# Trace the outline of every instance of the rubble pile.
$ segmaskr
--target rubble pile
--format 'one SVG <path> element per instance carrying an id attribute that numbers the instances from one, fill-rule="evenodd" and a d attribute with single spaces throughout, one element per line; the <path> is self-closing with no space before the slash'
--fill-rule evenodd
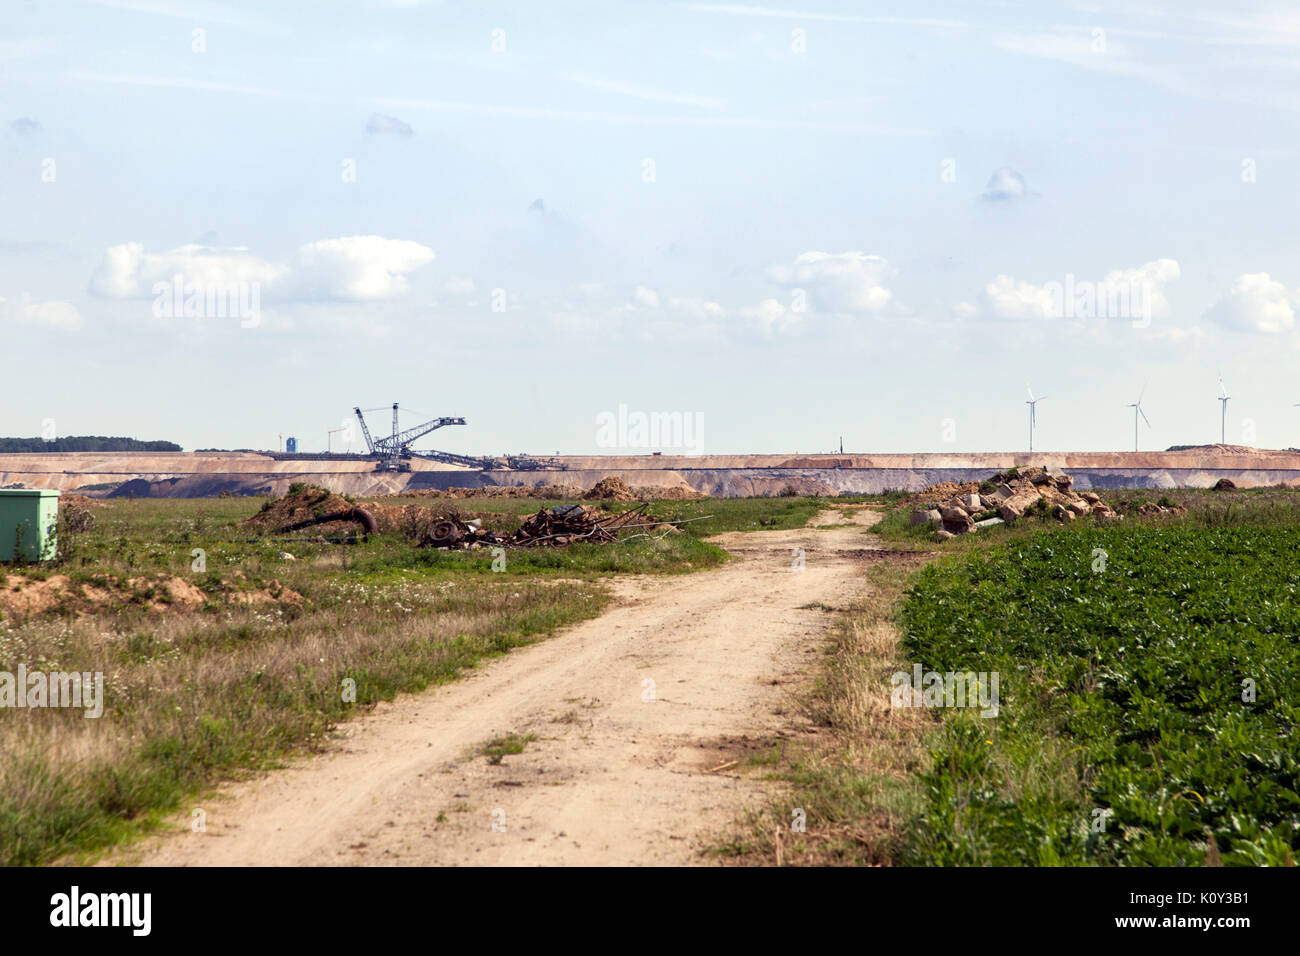
<path id="1" fill-rule="evenodd" d="M 419 540 L 419 546 L 426 547 L 460 549 L 503 543 L 504 539 L 496 533 L 483 528 L 481 519 L 463 519 L 457 515 L 449 515 L 434 521 Z"/>
<path id="2" fill-rule="evenodd" d="M 635 529 L 677 530 L 670 525 L 662 525 L 649 515 L 645 504 L 621 513 L 609 513 L 575 504 L 564 504 L 541 510 L 524 521 L 514 534 L 507 537 L 482 528 L 481 521 L 450 517 L 438 522 L 421 542 L 421 546 L 458 549 L 493 544 L 507 545 L 512 547 L 563 546 L 576 542 L 611 543 L 617 541 L 620 532 Z"/>
<path id="3" fill-rule="evenodd" d="M 575 504 L 556 506 L 550 509 L 543 509 L 523 524 L 508 541 L 514 546 L 561 546 L 580 540 L 603 543 L 616 542 L 619 530 L 653 526 L 657 523 L 647 512 L 648 505 L 644 504 L 625 512 L 612 514 L 601 512 Z"/>
<path id="4" fill-rule="evenodd" d="M 1118 516 L 1093 492 L 1076 493 L 1071 488 L 1073 479 L 1058 469 L 1045 467 L 1039 470 L 998 473 L 985 482 L 962 485 L 947 482 L 932 486 L 918 495 L 920 502 L 932 504 L 913 511 L 911 519 L 913 525 L 927 524 L 935 528 L 939 538 L 947 538 L 1002 524 L 1011 524 L 1031 513 L 1065 522 L 1088 516 L 1104 521 L 1118 520 Z"/>
<path id="5" fill-rule="evenodd" d="M 404 505 L 389 505 L 381 503 L 368 502 L 364 507 L 375 517 L 380 533 L 397 534 L 418 542 L 428 537 L 435 525 L 443 521 L 452 520 L 464 523 L 473 523 L 471 519 L 478 519 L 480 525 L 484 513 L 463 513 L 453 505 L 433 506 L 412 504 Z"/>
<path id="6" fill-rule="evenodd" d="M 608 476 L 603 478 L 598 482 L 582 497 L 585 500 L 634 501 L 638 498 L 620 476 Z"/>
<path id="7" fill-rule="evenodd" d="M 241 526 L 257 533 L 284 534 L 314 526 L 322 534 L 361 530 L 367 534 L 375 533 L 380 529 L 374 515 L 345 498 L 322 488 L 311 486 L 295 486 L 290 493 L 278 500 L 266 502 L 258 513 L 241 522 Z"/>
<path id="8" fill-rule="evenodd" d="M 1133 502 L 1126 500 L 1118 501 L 1117 510 L 1122 514 L 1134 514 L 1141 517 L 1170 516 L 1180 516 L 1186 514 L 1187 507 L 1171 503 L 1165 504 L 1166 499 L 1162 499 L 1160 503 L 1146 502 Z"/>
<path id="9" fill-rule="evenodd" d="M 1135 511 L 1139 516 L 1178 515 L 1185 514 L 1187 510 L 1184 506 L 1177 505 L 1173 506 L 1165 506 L 1148 502 L 1140 504 Z"/>
<path id="10" fill-rule="evenodd" d="M 624 512 L 609 512 L 604 506 L 588 507 L 577 504 L 557 505 L 528 517 L 511 536 L 483 528 L 484 512 L 470 518 L 453 509 L 443 510 L 417 505 L 371 504 L 364 508 L 321 488 L 303 487 L 282 499 L 267 502 L 259 513 L 242 522 L 242 526 L 260 534 L 282 534 L 311 527 L 325 530 L 360 525 L 366 534 L 384 533 L 401 535 L 424 547 L 463 549 L 487 545 L 532 546 L 561 546 L 577 541 L 604 543 L 617 541 L 621 532 L 638 528 L 664 535 L 678 529 L 649 515 L 646 502 Z M 605 479 L 601 493 L 604 500 L 620 500 L 628 489 L 621 479 Z"/>

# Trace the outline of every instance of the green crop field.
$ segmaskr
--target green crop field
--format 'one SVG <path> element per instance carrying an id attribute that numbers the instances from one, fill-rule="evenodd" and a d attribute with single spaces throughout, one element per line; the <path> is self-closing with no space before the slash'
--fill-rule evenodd
<path id="1" fill-rule="evenodd" d="M 908 829 L 902 860 L 930 864 L 1102 864 L 1107 865 L 1290 864 L 1300 846 L 1300 600 L 1300 523 L 1269 510 L 1261 521 L 1242 511 L 1239 525 L 1224 524 L 1218 512 L 1187 521 L 1049 531 L 932 565 L 921 571 L 901 610 L 903 656 L 937 672 L 1000 672 L 1000 715 L 994 720 L 954 711 L 932 742 L 932 762 L 921 775 L 924 808 Z"/>

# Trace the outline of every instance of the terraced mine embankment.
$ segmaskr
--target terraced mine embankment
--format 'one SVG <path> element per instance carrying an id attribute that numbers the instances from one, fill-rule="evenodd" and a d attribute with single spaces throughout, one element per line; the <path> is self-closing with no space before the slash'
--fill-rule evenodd
<path id="1" fill-rule="evenodd" d="M 295 482 L 308 482 L 345 495 L 370 496 L 413 490 L 502 485 L 568 485 L 586 489 L 614 474 L 638 489 L 688 489 L 719 497 L 779 494 L 789 489 L 799 494 L 877 493 L 892 489 L 916 491 L 941 481 L 968 482 L 1013 467 L 1055 466 L 1073 475 L 1075 489 L 1210 487 L 1225 477 L 1239 487 L 1300 485 L 1300 453 L 1225 445 L 1211 445 L 1170 452 L 1117 453 L 1073 452 L 949 454 L 671 456 L 667 455 L 573 456 L 555 458 L 556 468 L 482 471 L 414 459 L 411 473 L 375 473 L 373 461 L 344 457 L 284 460 L 253 453 L 84 453 L 0 455 L 0 484 L 71 491 L 91 486 L 119 496 L 154 497 L 208 497 L 223 493 L 280 496 Z"/>

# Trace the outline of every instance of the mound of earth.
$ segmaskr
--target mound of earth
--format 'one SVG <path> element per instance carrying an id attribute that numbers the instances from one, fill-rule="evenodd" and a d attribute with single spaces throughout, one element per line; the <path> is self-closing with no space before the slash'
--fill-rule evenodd
<path id="1" fill-rule="evenodd" d="M 6 576 L 0 583 L 0 608 L 7 617 L 25 617 L 54 610 L 83 614 L 91 613 L 114 604 L 136 604 L 151 611 L 194 610 L 203 606 L 207 599 L 203 592 L 188 581 L 172 575 L 160 575 L 117 580 L 102 578 L 92 582 L 75 582 L 66 575 L 56 574 L 44 579 L 32 579 L 19 575 Z"/>
<path id="2" fill-rule="evenodd" d="M 428 537 L 434 525 L 450 518 L 464 520 L 456 508 L 448 506 L 434 507 L 417 504 L 400 505 L 369 501 L 363 505 L 358 505 L 341 496 L 317 487 L 307 487 L 276 501 L 269 502 L 256 514 L 242 522 L 241 526 L 259 533 L 279 533 L 310 528 L 313 535 L 351 532 L 363 529 L 372 532 L 405 536 L 414 541 L 421 541 Z M 338 520 L 319 521 L 334 515 Z"/>
<path id="3" fill-rule="evenodd" d="M 635 500 L 693 500 L 710 497 L 708 495 L 687 486 L 633 486 L 632 490 Z"/>
<path id="4" fill-rule="evenodd" d="M 157 497 L 164 486 L 169 488 L 177 479 L 171 479 L 164 482 L 151 482 L 143 478 L 133 478 L 123 482 L 105 497 L 112 498 Z"/>
<path id="5" fill-rule="evenodd" d="M 0 576 L 0 613 L 8 619 L 21 618 L 53 612 L 83 616 L 118 606 L 135 606 L 153 613 L 196 612 L 213 598 L 189 581 L 174 575 L 158 574 L 121 579 L 99 576 L 90 581 L 75 581 L 63 574 L 55 574 L 43 579 L 28 578 L 21 575 Z M 301 594 L 273 580 L 266 588 L 240 588 L 223 580 L 221 598 L 235 604 L 257 604 L 276 603 L 302 606 L 306 601 Z"/>
<path id="6" fill-rule="evenodd" d="M 264 587 L 247 587 L 244 572 L 236 570 L 233 575 L 234 581 L 221 580 L 219 590 L 221 599 L 232 604 L 254 605 L 281 604 L 303 607 L 306 601 L 302 594 L 285 586 L 277 579 L 273 579 Z"/>
<path id="7" fill-rule="evenodd" d="M 1236 455 L 1267 456 L 1287 453 L 1285 451 L 1266 449 L 1258 449 L 1248 446 L 1216 443 L 1205 445 L 1180 445 L 1170 446 L 1166 451 L 1173 452 L 1184 452 L 1200 453 L 1208 455 Z"/>
<path id="8" fill-rule="evenodd" d="M 89 509 L 96 509 L 108 507 L 108 503 L 101 499 L 89 497 L 85 495 L 77 493 L 62 493 L 59 499 L 60 507 L 72 506 Z"/>
<path id="9" fill-rule="evenodd" d="M 909 503 L 918 504 L 935 503 L 944 501 L 958 495 L 977 493 L 981 486 L 980 482 L 957 483 L 949 481 L 945 481 L 928 486 L 908 499 Z"/>
<path id="10" fill-rule="evenodd" d="M 292 530 L 329 515 L 348 516 L 314 525 L 314 529 L 320 534 L 339 533 L 349 530 L 357 530 L 359 521 L 364 527 L 366 517 L 374 517 L 342 496 L 318 487 L 308 486 L 275 501 L 267 502 L 258 513 L 240 523 L 241 526 L 257 533 L 271 533 Z"/>
<path id="11" fill-rule="evenodd" d="M 620 476 L 606 476 L 596 483 L 589 492 L 583 495 L 584 500 L 621 501 L 626 502 L 638 500 L 636 495 Z"/>
<path id="12" fill-rule="evenodd" d="M 396 534 L 404 536 L 416 541 L 421 541 L 428 537 L 434 525 L 452 518 L 459 520 L 465 519 L 454 507 L 443 507 L 437 508 L 421 505 L 387 505 L 380 503 L 366 502 L 365 509 L 373 515 L 381 533 Z M 470 518 L 482 516 L 471 514 Z"/>

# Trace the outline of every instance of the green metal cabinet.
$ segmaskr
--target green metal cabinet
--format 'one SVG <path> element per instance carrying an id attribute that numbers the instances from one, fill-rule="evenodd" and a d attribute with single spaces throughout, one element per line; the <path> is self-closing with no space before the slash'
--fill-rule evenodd
<path id="1" fill-rule="evenodd" d="M 0 562 L 14 562 L 16 545 L 21 541 L 22 559 L 31 562 L 53 559 L 57 553 L 57 528 L 59 491 L 44 489 L 0 489 Z"/>

